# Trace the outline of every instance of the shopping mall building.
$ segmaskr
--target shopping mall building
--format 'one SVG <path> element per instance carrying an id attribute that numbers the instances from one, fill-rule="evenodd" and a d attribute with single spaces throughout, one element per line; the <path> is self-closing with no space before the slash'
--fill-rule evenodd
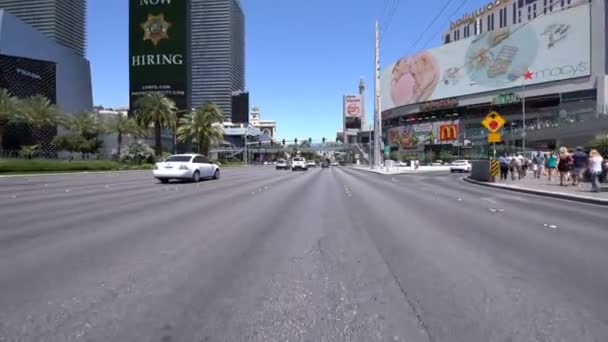
<path id="1" fill-rule="evenodd" d="M 568 0 L 497 0 L 452 23 L 443 36 L 444 45 L 401 58 L 382 70 L 380 75 L 383 130 L 383 140 L 394 151 L 417 153 L 430 150 L 448 150 L 473 156 L 487 156 L 489 152 L 488 130 L 480 123 L 489 112 L 496 111 L 507 120 L 501 131 L 502 139 L 497 150 L 552 150 L 562 146 L 572 147 L 586 144 L 597 135 L 608 133 L 608 61 L 606 54 L 608 8 L 605 0 L 582 1 Z"/>

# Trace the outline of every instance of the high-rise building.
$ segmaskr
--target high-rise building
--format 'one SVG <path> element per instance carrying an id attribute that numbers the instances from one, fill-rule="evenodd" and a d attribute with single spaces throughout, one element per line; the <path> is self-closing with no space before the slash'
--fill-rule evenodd
<path id="1" fill-rule="evenodd" d="M 189 68 L 190 80 L 190 100 L 193 107 L 198 107 L 208 101 L 215 102 L 222 110 L 227 120 L 230 120 L 232 109 L 231 99 L 233 92 L 245 90 L 245 17 L 239 0 L 191 0 L 189 12 L 190 21 L 189 38 L 190 64 Z"/>
<path id="2" fill-rule="evenodd" d="M 86 0 L 0 0 L 0 9 L 4 9 L 8 12 L 14 15 L 40 32 L 61 44 L 71 49 L 77 54 L 81 56 L 85 56 L 86 46 Z"/>

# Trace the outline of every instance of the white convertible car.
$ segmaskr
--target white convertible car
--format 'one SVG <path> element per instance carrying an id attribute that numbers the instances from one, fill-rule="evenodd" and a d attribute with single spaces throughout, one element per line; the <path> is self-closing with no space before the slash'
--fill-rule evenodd
<path id="1" fill-rule="evenodd" d="M 156 163 L 153 170 L 153 176 L 163 183 L 168 183 L 170 179 L 190 180 L 194 182 L 198 182 L 203 178 L 220 179 L 220 170 L 219 166 L 209 161 L 207 157 L 197 154 L 181 154 L 179 155 L 173 155 L 162 162 Z"/>

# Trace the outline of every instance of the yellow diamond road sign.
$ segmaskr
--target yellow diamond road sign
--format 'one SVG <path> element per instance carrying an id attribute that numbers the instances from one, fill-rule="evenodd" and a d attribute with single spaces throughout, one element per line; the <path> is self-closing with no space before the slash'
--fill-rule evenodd
<path id="1" fill-rule="evenodd" d="M 491 111 L 482 121 L 482 125 L 488 129 L 488 131 L 492 133 L 497 132 L 500 128 L 504 126 L 505 122 L 504 118 L 494 111 Z"/>

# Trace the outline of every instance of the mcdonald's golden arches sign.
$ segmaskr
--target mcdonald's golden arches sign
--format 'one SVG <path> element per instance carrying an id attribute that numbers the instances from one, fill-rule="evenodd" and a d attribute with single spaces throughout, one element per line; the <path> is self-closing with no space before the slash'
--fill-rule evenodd
<path id="1" fill-rule="evenodd" d="M 445 125 L 440 125 L 439 128 L 439 140 L 442 141 L 453 141 L 458 139 L 458 125 L 456 124 L 447 124 Z"/>

